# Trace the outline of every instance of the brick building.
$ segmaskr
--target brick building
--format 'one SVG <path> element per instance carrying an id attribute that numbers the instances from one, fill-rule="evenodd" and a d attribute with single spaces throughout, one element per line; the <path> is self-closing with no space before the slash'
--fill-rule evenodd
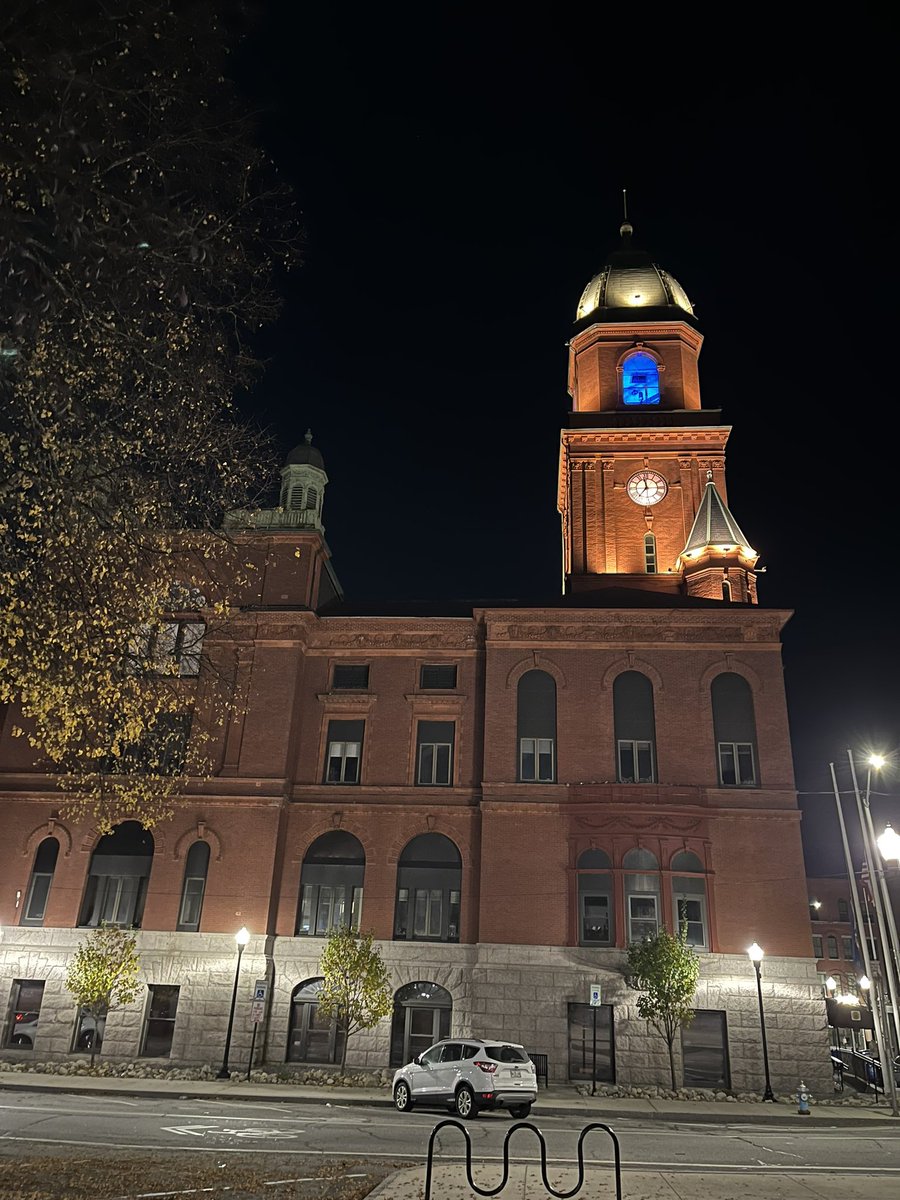
<path id="1" fill-rule="evenodd" d="M 339 1032 L 316 1015 L 317 972 L 323 934 L 342 921 L 375 931 L 396 988 L 394 1015 L 349 1045 L 349 1065 L 398 1065 L 449 1031 L 511 1038 L 548 1055 L 551 1079 L 584 1078 L 591 1072 L 589 986 L 600 982 L 599 1077 L 627 1084 L 667 1080 L 666 1046 L 641 1023 L 623 968 L 626 943 L 683 920 L 702 959 L 696 1018 L 679 1049 L 689 1084 L 762 1090 L 763 1068 L 755 975 L 745 950 L 755 940 L 765 948 L 762 976 L 772 1080 L 777 1089 L 830 1083 L 824 1013 L 812 943 L 782 675 L 780 631 L 791 614 L 757 604 L 756 554 L 728 506 L 724 452 L 730 431 L 716 408 L 701 408 L 698 323 L 681 285 L 632 244 L 627 224 L 620 245 L 584 290 L 569 348 L 570 420 L 561 434 L 558 496 L 564 547 L 564 591 L 542 603 L 372 611 L 342 598 L 322 529 L 325 465 L 309 437 L 287 458 L 278 508 L 235 515 L 231 526 L 259 563 L 257 590 L 245 596 L 226 633 L 207 634 L 206 654 L 233 653 L 240 709 L 218 744 L 216 775 L 189 788 L 172 821 L 149 832 L 127 821 L 106 837 L 60 819 L 58 795 L 5 725 L 0 752 L 4 832 L 0 855 L 0 995 L 9 999 L 1 1031 L 4 1056 L 75 1054 L 94 1038 L 61 986 L 67 956 L 87 927 L 111 920 L 137 928 L 147 997 L 132 1009 L 109 1015 L 103 1055 L 185 1063 L 216 1062 L 222 1053 L 235 964 L 234 932 L 243 925 L 253 934 L 243 958 L 231 1065 L 248 1061 L 252 984 L 262 978 L 269 984 L 255 1061 L 275 1064 L 329 1061 L 338 1053 Z M 195 648 L 203 614 L 181 619 L 196 635 L 172 640 L 186 678 L 202 670 Z"/>

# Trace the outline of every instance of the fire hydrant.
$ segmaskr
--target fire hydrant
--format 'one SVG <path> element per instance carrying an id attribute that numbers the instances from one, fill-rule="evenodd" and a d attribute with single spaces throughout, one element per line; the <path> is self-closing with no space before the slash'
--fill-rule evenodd
<path id="1" fill-rule="evenodd" d="M 810 1108 L 809 1104 L 810 1094 L 804 1082 L 801 1081 L 799 1087 L 797 1094 L 798 1112 L 801 1115 L 810 1115 Z"/>

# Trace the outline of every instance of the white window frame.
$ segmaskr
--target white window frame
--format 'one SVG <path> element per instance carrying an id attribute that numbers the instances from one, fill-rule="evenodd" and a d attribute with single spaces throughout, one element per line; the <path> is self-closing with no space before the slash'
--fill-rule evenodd
<path id="1" fill-rule="evenodd" d="M 418 748 L 417 779 L 417 786 L 451 786 L 453 771 L 453 741 L 449 742 L 420 742 Z M 436 778 L 440 773 L 438 767 L 439 751 L 443 749 L 447 750 L 446 767 L 446 779 Z M 425 778 L 423 759 L 426 750 L 430 750 L 432 754 L 431 767 L 431 778 Z"/>
<path id="2" fill-rule="evenodd" d="M 754 745 L 749 742 L 744 743 L 718 742 L 718 760 L 720 785 L 724 787 L 740 787 L 755 786 L 757 782 L 757 776 Z M 743 778 L 740 767 L 741 750 L 750 752 L 751 778 Z M 726 783 L 724 764 L 726 754 L 731 754 L 735 779 L 734 783 Z"/>
<path id="3" fill-rule="evenodd" d="M 656 768 L 653 742 L 648 740 L 617 739 L 617 763 L 618 783 L 656 783 Z M 650 774 L 649 778 L 626 779 L 623 767 L 622 753 L 625 746 L 630 747 L 637 774 L 639 772 L 640 752 L 643 747 L 649 755 L 650 761 Z"/>
<path id="4" fill-rule="evenodd" d="M 632 931 L 633 922 L 632 905 L 632 900 L 652 900 L 654 908 L 655 934 L 658 934 L 660 926 L 659 921 L 659 897 L 657 893 L 639 892 L 629 892 L 626 897 L 627 902 L 626 915 L 627 921 L 628 943 L 635 941 Z M 633 920 L 644 922 L 650 919 L 645 917 L 638 917 Z"/>
<path id="5" fill-rule="evenodd" d="M 524 782 L 554 782 L 556 777 L 555 738 L 542 738 L 524 737 L 520 739 L 519 752 L 519 781 Z M 540 765 L 541 755 L 546 752 L 544 746 L 549 750 L 550 762 L 550 774 L 546 777 L 541 774 Z M 526 746 L 530 746 L 530 750 L 535 766 L 533 775 L 529 776 L 525 774 L 524 763 L 526 752 Z"/>
<path id="6" fill-rule="evenodd" d="M 194 927 L 198 932 L 201 916 L 206 884 L 206 876 L 189 876 L 184 879 L 178 922 L 179 927 L 187 925 Z M 196 899 L 197 904 L 197 921 L 189 921 L 186 916 L 189 901 Z M 195 888 L 192 893 L 191 884 L 199 884 L 199 891 Z"/>
<path id="7" fill-rule="evenodd" d="M 706 896 L 697 892 L 692 893 L 681 891 L 673 891 L 674 915 L 677 929 L 680 934 L 683 923 L 697 924 L 697 921 L 684 921 L 681 914 L 681 903 L 696 902 L 700 904 L 700 921 L 702 937 L 700 942 L 687 942 L 696 950 L 705 950 L 709 948 L 709 941 Z"/>
<path id="8" fill-rule="evenodd" d="M 341 740 L 329 742 L 328 749 L 326 775 L 326 782 L 333 785 L 346 784 L 359 784 L 361 769 L 361 742 Z M 347 762 L 355 760 L 356 765 L 355 778 L 351 779 L 346 778 L 347 768 Z M 331 778 L 332 773 L 331 766 L 334 761 L 340 761 L 339 778 L 335 779 Z"/>

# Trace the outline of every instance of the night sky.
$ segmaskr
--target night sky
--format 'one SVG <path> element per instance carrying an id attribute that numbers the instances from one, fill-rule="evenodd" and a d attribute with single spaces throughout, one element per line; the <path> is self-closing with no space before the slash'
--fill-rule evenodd
<path id="1" fill-rule="evenodd" d="M 311 427 L 330 474 L 324 514 L 333 560 L 348 599 L 545 599 L 559 594 L 560 540 L 555 498 L 559 432 L 567 414 L 566 348 L 581 290 L 618 242 L 624 186 L 635 240 L 688 291 L 706 340 L 700 360 L 703 403 L 733 426 L 726 459 L 730 508 L 760 555 L 759 602 L 795 611 L 785 631 L 785 669 L 810 869 L 841 871 L 827 763 L 846 769 L 846 748 L 900 748 L 900 676 L 896 608 L 896 246 L 887 208 L 894 141 L 887 51 L 892 39 L 864 5 L 833 31 L 771 6 L 711 27 L 698 6 L 661 25 L 652 5 L 629 9 L 555 5 L 531 17 L 522 6 L 315 6 L 271 1 L 236 64 L 241 87 L 260 116 L 261 137 L 296 194 L 306 228 L 305 266 L 284 282 L 285 312 L 259 346 L 271 363 L 247 410 L 272 429 L 285 453 Z M 878 784 L 900 827 L 897 769 Z"/>

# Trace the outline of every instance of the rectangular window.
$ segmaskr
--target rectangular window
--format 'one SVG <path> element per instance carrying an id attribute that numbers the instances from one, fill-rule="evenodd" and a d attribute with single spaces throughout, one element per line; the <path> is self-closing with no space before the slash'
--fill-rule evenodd
<path id="1" fill-rule="evenodd" d="M 730 1078 L 726 1014 L 720 1011 L 706 1010 L 695 1010 L 694 1018 L 681 1032 L 684 1080 L 685 1086 L 712 1089 L 730 1088 Z"/>
<path id="2" fill-rule="evenodd" d="M 448 665 L 440 664 L 426 664 L 421 666 L 419 684 L 421 690 L 451 690 L 457 688 L 457 664 Z"/>
<path id="3" fill-rule="evenodd" d="M 610 897 L 606 894 L 595 894 L 583 893 L 581 897 L 582 911 L 582 943 L 586 945 L 595 944 L 609 945 L 610 941 Z"/>
<path id="4" fill-rule="evenodd" d="M 325 783 L 358 784 L 360 777 L 360 764 L 364 725 L 363 721 L 334 720 L 329 722 Z"/>
<path id="5" fill-rule="evenodd" d="M 178 986 L 149 984 L 148 989 L 149 994 L 144 1027 L 142 1056 L 149 1057 L 170 1056 L 180 990 Z"/>
<path id="6" fill-rule="evenodd" d="M 842 953 L 843 959 L 849 962 L 852 962 L 854 958 L 854 949 L 852 937 L 846 936 L 842 936 L 841 940 L 842 948 Z"/>
<path id="7" fill-rule="evenodd" d="M 206 881 L 204 876 L 186 878 L 184 884 L 181 908 L 178 923 L 179 931 L 197 931 L 199 924 Z"/>
<path id="8" fill-rule="evenodd" d="M 674 892 L 675 911 L 678 919 L 679 930 L 685 929 L 687 944 L 697 948 L 705 948 L 707 944 L 705 917 L 705 905 L 702 897 L 696 895 Z"/>
<path id="9" fill-rule="evenodd" d="M 448 942 L 459 942 L 460 904 L 460 892 L 451 890 L 449 894 Z"/>
<path id="10" fill-rule="evenodd" d="M 351 929 L 358 930 L 360 929 L 363 895 L 363 887 L 353 887 L 351 893 L 351 910 L 350 925 Z"/>
<path id="11" fill-rule="evenodd" d="M 619 782 L 633 783 L 654 782 L 652 743 L 648 741 L 633 741 L 620 739 L 618 742 Z"/>
<path id="12" fill-rule="evenodd" d="M 369 666 L 365 664 L 335 664 L 332 673 L 332 690 L 367 690 L 369 682 Z"/>
<path id="13" fill-rule="evenodd" d="M 826 942 L 828 958 L 835 960 L 839 959 L 839 955 L 838 944 L 836 936 L 828 935 Z"/>
<path id="14" fill-rule="evenodd" d="M 843 898 L 838 898 L 837 903 L 838 920 L 842 922 L 849 921 L 849 912 L 847 900 Z"/>
<path id="15" fill-rule="evenodd" d="M 573 1080 L 590 1080 L 594 1078 L 599 1082 L 615 1082 L 614 1030 L 612 1005 L 605 1004 L 594 1008 L 584 1003 L 568 1002 L 568 1064 L 569 1078 Z M 594 1037 L 594 1024 L 596 1020 L 596 1041 Z M 594 1051 L 596 1045 L 596 1063 Z"/>
<path id="16" fill-rule="evenodd" d="M 417 784 L 425 786 L 447 786 L 452 783 L 453 749 L 455 730 L 455 722 L 419 721 L 417 729 Z"/>
<path id="17" fill-rule="evenodd" d="M 395 916 L 394 939 L 406 939 L 408 935 L 409 897 L 409 888 L 398 888 Z"/>
<path id="18" fill-rule="evenodd" d="M 23 924 L 34 925 L 40 925 L 44 919 L 47 901 L 53 877 L 52 873 L 36 873 L 32 874 L 23 915 Z"/>
<path id="19" fill-rule="evenodd" d="M 416 889 L 414 897 L 414 937 L 431 940 L 440 939 L 442 932 L 442 906 L 443 894 L 441 889 Z"/>
<path id="20" fill-rule="evenodd" d="M 8 1048 L 33 1050 L 42 1003 L 45 982 L 41 980 L 14 980 L 12 986 L 10 1019 L 5 1044 Z"/>
<path id="21" fill-rule="evenodd" d="M 751 786 L 756 784 L 753 749 L 751 743 L 730 743 L 720 742 L 718 747 L 719 753 L 720 781 L 723 786 Z"/>
<path id="22" fill-rule="evenodd" d="M 813 953 L 815 958 L 819 960 L 824 957 L 823 950 L 823 940 L 821 935 L 813 935 L 812 937 Z"/>
<path id="23" fill-rule="evenodd" d="M 632 942 L 655 938 L 658 932 L 658 898 L 654 895 L 628 895 L 628 939 Z"/>
<path id="24" fill-rule="evenodd" d="M 191 677 L 199 675 L 203 641 L 206 630 L 205 623 L 196 621 L 163 621 L 151 629 L 145 628 L 130 644 L 128 668 L 130 673 L 177 675 L 183 677 Z"/>
<path id="25" fill-rule="evenodd" d="M 552 782 L 555 778 L 554 769 L 554 740 L 545 738 L 520 738 L 520 781 Z"/>

